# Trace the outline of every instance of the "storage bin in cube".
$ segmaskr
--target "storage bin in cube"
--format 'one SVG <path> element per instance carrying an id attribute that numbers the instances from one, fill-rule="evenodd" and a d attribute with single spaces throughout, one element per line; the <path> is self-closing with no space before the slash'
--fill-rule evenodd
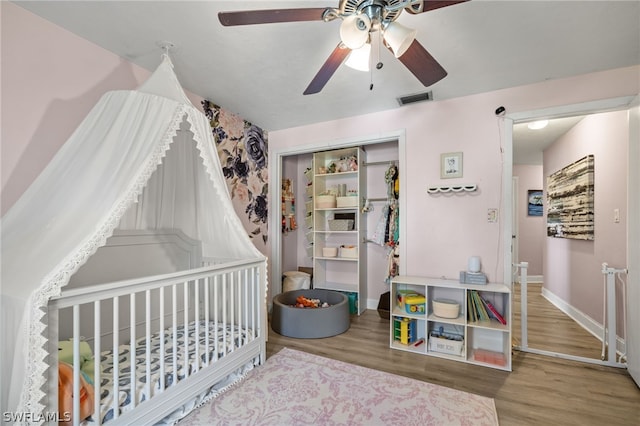
<path id="1" fill-rule="evenodd" d="M 412 295 L 414 296 L 409 296 L 405 298 L 405 309 L 407 313 L 412 314 L 425 314 L 425 310 L 426 300 L 425 296 L 419 295 Z"/>
<path id="2" fill-rule="evenodd" d="M 416 296 L 420 296 L 424 297 L 425 296 L 419 293 L 414 290 L 404 289 L 398 289 L 396 293 L 396 297 L 397 305 L 400 309 L 406 309 L 406 298 Z"/>

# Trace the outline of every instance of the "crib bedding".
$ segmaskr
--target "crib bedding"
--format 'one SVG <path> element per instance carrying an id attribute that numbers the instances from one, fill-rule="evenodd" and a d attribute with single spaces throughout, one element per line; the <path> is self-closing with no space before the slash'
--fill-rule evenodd
<path id="1" fill-rule="evenodd" d="M 165 354 L 164 359 L 164 387 L 169 387 L 174 381 L 174 351 L 177 361 L 177 382 L 186 377 L 186 371 L 190 375 L 196 372 L 196 344 L 199 348 L 200 368 L 203 368 L 207 358 L 212 363 L 251 340 L 253 333 L 251 329 L 244 329 L 236 325 L 231 326 L 209 321 L 209 349 L 207 353 L 206 340 L 206 321 L 202 320 L 198 322 L 198 335 L 196 339 L 196 322 L 189 323 L 186 335 L 184 326 L 178 325 L 176 335 L 176 347 L 174 347 L 173 337 L 174 331 L 173 326 L 164 331 Z M 137 405 L 160 392 L 161 358 L 160 350 L 161 332 L 152 335 L 150 339 L 150 369 L 151 386 L 147 386 L 147 355 L 146 338 L 137 338 L 135 358 L 131 356 L 131 345 L 121 345 L 118 349 L 119 388 L 118 395 L 120 414 L 134 408 L 132 396 L 135 395 Z M 114 418 L 113 400 L 115 396 L 113 386 L 114 352 L 110 350 L 101 353 L 101 380 L 100 391 L 102 424 Z M 166 423 L 172 423 L 189 412 L 192 407 L 199 404 L 228 383 L 236 381 L 254 366 L 250 362 L 224 381 L 201 395 L 187 407 L 176 407 L 177 411 L 166 419 Z M 132 358 L 134 360 L 136 371 L 136 381 L 132 395 L 131 373 Z M 185 358 L 184 348 L 185 338 L 188 342 L 188 358 Z M 95 414 L 84 423 L 88 425 L 94 423 Z"/>

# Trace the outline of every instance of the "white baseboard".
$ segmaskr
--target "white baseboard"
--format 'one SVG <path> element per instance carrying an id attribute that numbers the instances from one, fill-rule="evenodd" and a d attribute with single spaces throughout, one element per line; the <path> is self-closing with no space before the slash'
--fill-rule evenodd
<path id="1" fill-rule="evenodd" d="M 603 338 L 603 324 L 600 323 L 564 301 L 544 287 L 542 289 L 542 296 L 552 304 L 571 318 L 588 332 L 602 342 Z M 616 335 L 616 351 L 619 353 L 623 353 L 625 346 L 625 340 Z"/>

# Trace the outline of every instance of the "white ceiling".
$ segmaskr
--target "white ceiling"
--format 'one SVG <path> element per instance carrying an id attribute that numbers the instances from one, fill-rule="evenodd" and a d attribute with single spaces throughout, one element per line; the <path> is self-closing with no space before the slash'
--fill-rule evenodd
<path id="1" fill-rule="evenodd" d="M 528 128 L 528 123 L 516 123 L 513 127 L 513 164 L 530 165 L 543 165 L 543 151 L 550 145 L 570 130 L 574 126 L 584 118 L 584 116 L 556 118 L 549 121 L 548 125 L 542 129 L 534 130 Z"/>
<path id="2" fill-rule="evenodd" d="M 303 96 L 303 91 L 339 41 L 339 22 L 303 22 L 224 27 L 218 21 L 217 12 L 237 10 L 337 6 L 339 0 L 313 1 L 14 1 L 18 5 L 149 70 L 155 69 L 160 59 L 159 41 L 171 41 L 175 46 L 170 52 L 179 79 L 185 88 L 234 112 L 267 130 L 276 130 L 399 107 L 397 97 L 432 90 L 435 101 L 548 80 L 640 64 L 640 1 L 506 1 L 474 0 L 417 15 L 402 13 L 397 22 L 418 29 L 417 38 L 448 72 L 447 77 L 428 88 L 423 87 L 408 70 L 384 48 L 380 49 L 381 70 L 365 73 L 341 66 L 319 94 Z"/>

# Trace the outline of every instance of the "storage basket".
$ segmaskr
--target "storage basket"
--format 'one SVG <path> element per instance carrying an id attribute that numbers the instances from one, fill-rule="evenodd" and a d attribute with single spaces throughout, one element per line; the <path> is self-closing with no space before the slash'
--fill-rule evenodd
<path id="1" fill-rule="evenodd" d="M 319 195 L 315 198 L 316 204 L 316 208 L 320 209 L 329 208 L 336 208 L 336 199 L 335 195 Z"/>
<path id="2" fill-rule="evenodd" d="M 463 355 L 464 347 L 464 340 L 462 336 L 460 336 L 449 334 L 441 334 L 436 331 L 432 331 L 429 336 L 429 350 L 435 352 L 459 356 Z M 444 338 L 445 335 L 451 338 Z"/>
<path id="3" fill-rule="evenodd" d="M 433 299 L 433 311 L 434 315 L 441 318 L 452 319 L 458 318 L 460 310 L 460 305 L 457 301 L 453 300 L 445 299 Z"/>
<path id="4" fill-rule="evenodd" d="M 340 196 L 336 198 L 336 205 L 338 208 L 353 207 L 357 207 L 359 198 L 356 196 Z"/>
<path id="5" fill-rule="evenodd" d="M 340 257 L 347 258 L 357 258 L 358 256 L 358 248 L 355 246 L 344 246 L 344 245 L 340 247 Z"/>
<path id="6" fill-rule="evenodd" d="M 328 220 L 329 230 L 332 231 L 348 231 L 353 230 L 354 222 L 353 220 L 343 219 L 337 220 L 333 219 L 335 220 Z"/>
<path id="7" fill-rule="evenodd" d="M 336 247 L 323 247 L 322 250 L 322 256 L 325 257 L 336 257 L 338 253 L 338 248 Z"/>

